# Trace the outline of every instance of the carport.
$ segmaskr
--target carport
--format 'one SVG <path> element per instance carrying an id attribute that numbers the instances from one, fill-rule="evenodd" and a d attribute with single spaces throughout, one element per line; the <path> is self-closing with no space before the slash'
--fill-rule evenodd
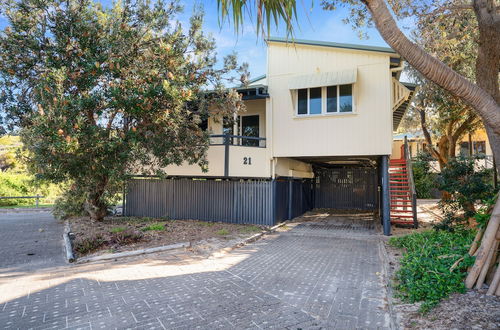
<path id="1" fill-rule="evenodd" d="M 388 156 L 357 156 L 355 157 L 337 157 L 295 158 L 298 160 L 310 163 L 313 167 L 314 173 L 313 186 L 313 201 L 314 208 L 325 208 L 344 211 L 346 210 L 373 211 L 375 215 L 380 217 L 386 235 L 390 234 L 389 182 L 388 177 Z"/>

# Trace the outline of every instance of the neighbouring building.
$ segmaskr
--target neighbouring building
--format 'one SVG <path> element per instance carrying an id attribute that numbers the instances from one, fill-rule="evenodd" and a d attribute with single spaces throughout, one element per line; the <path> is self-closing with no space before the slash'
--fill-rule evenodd
<path id="1" fill-rule="evenodd" d="M 169 166 L 166 170 L 169 177 L 163 180 L 137 177 L 128 183 L 125 211 L 126 215 L 159 216 L 269 225 L 297 216 L 312 208 L 352 209 L 373 211 L 382 218 L 386 235 L 390 230 L 390 211 L 394 209 L 395 192 L 391 192 L 389 176 L 390 168 L 390 156 L 393 151 L 393 132 L 398 126 L 414 93 L 415 85 L 402 83 L 399 79 L 403 64 L 402 58 L 391 48 L 301 40 L 288 41 L 281 38 L 269 38 L 267 42 L 267 73 L 238 88 L 246 104 L 246 112 L 236 114 L 232 124 L 225 124 L 222 118 L 209 118 L 208 129 L 212 135 L 207 157 L 209 162 L 208 172 L 203 173 L 197 165 Z M 391 164 L 401 167 L 400 163 Z"/>

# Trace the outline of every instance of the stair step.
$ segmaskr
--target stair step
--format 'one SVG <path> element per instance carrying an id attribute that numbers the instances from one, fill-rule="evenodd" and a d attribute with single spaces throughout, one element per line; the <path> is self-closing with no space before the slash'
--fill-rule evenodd
<path id="1" fill-rule="evenodd" d="M 410 220 L 404 221 L 406 220 L 391 220 L 391 223 L 394 224 L 405 224 L 414 225 L 414 222 Z"/>
<path id="2" fill-rule="evenodd" d="M 392 215 L 397 216 L 399 215 L 396 213 L 413 213 L 413 210 L 395 210 L 391 208 L 391 211 L 395 211 L 393 212 L 395 213 L 391 212 Z"/>
<path id="3" fill-rule="evenodd" d="M 392 217 L 399 218 L 413 218 L 413 215 L 392 215 L 391 213 L 391 219 Z"/>
<path id="4" fill-rule="evenodd" d="M 399 190 L 388 190 L 392 193 L 393 192 L 401 193 L 403 192 L 408 193 L 410 192 L 409 188 L 408 190 L 401 190 L 397 189 Z"/>
<path id="5" fill-rule="evenodd" d="M 401 202 L 410 202 L 410 203 L 413 201 L 406 199 L 399 199 L 391 198 L 391 202 L 396 202 L 394 201 Z M 396 197 L 400 197 L 398 196 L 393 196 Z"/>

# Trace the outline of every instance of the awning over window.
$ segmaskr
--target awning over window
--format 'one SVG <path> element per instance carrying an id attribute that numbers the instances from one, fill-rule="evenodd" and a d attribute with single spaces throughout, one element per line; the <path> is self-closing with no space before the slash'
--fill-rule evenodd
<path id="1" fill-rule="evenodd" d="M 341 85 L 352 84 L 356 82 L 357 76 L 357 69 L 346 70 L 333 72 L 316 73 L 316 74 L 300 76 L 296 77 L 290 79 L 289 84 L 289 89 L 292 90 L 307 88 L 321 87 L 326 86 Z"/>

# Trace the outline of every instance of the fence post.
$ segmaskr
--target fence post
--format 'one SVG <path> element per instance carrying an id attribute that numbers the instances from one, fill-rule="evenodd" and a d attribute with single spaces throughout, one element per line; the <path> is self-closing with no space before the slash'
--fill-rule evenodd
<path id="1" fill-rule="evenodd" d="M 39 194 L 37 194 L 36 197 L 36 208 L 40 207 L 39 206 Z"/>
<path id="2" fill-rule="evenodd" d="M 225 151 L 224 166 L 224 176 L 227 177 L 229 176 L 229 154 L 230 138 L 230 134 L 228 133 L 227 132 L 224 136 L 224 147 Z"/>

